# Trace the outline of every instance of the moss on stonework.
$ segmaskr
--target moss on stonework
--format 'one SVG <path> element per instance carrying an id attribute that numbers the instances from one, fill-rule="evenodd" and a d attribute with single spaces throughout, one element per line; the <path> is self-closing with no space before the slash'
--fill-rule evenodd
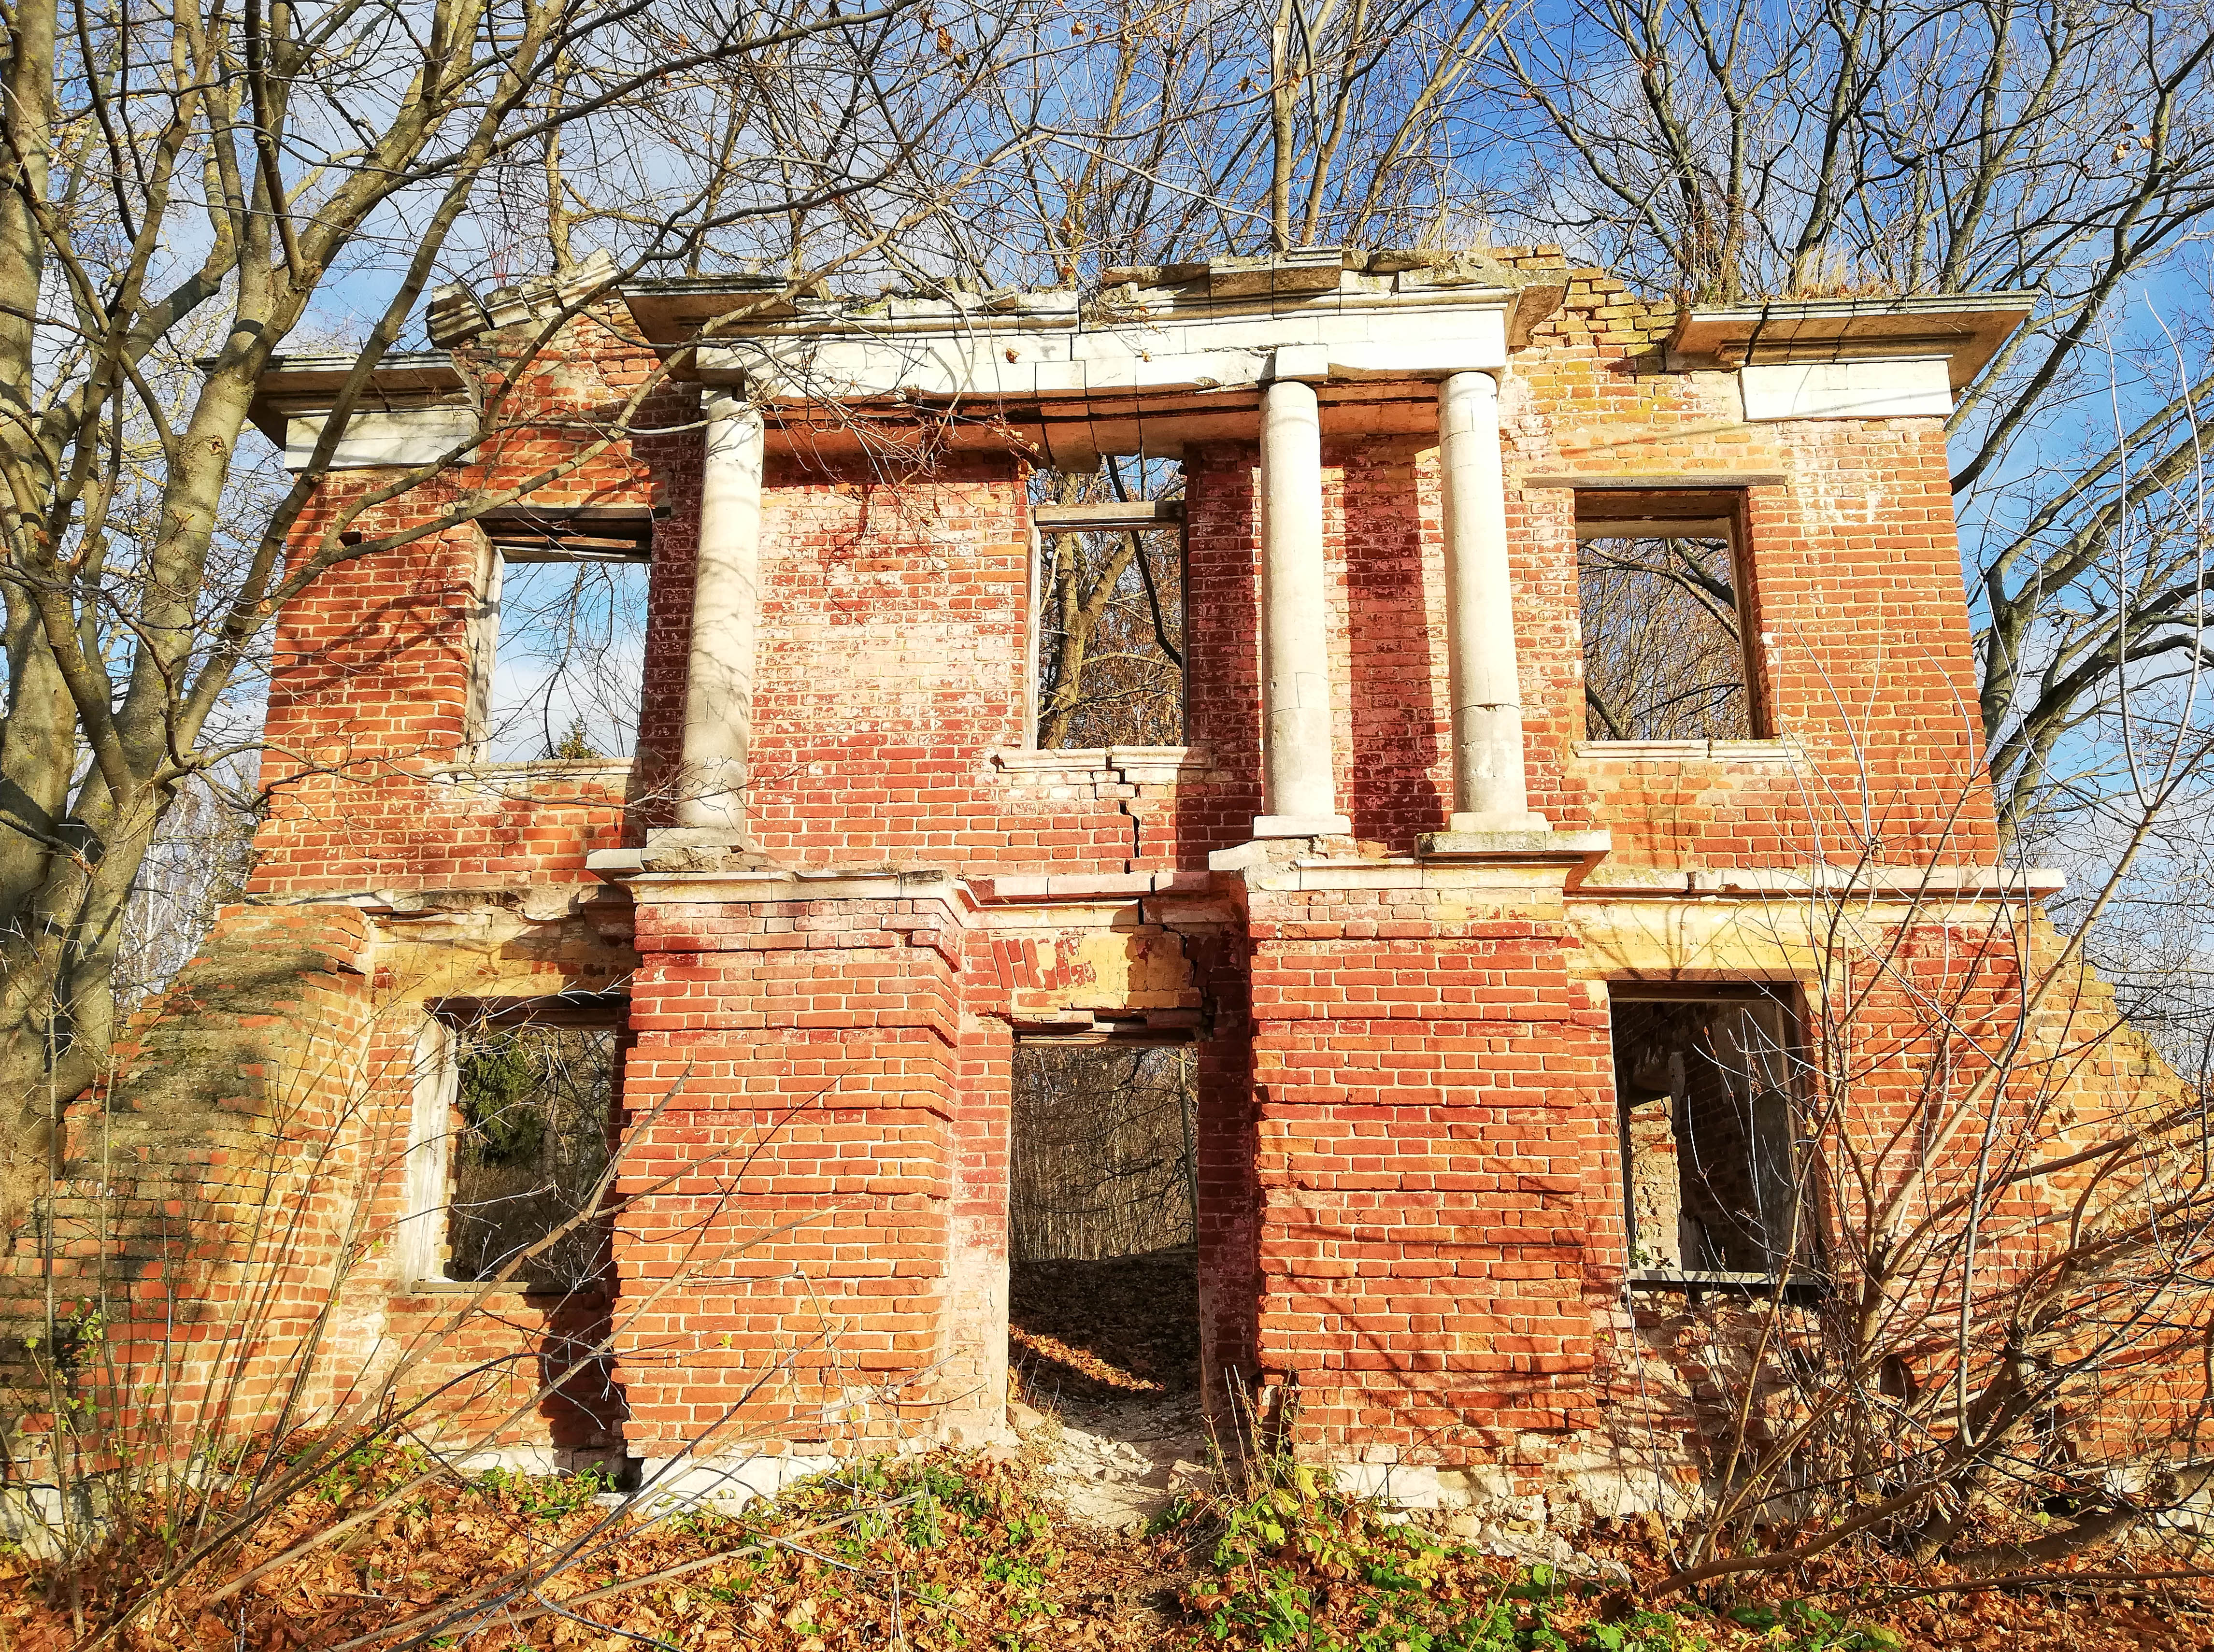
<path id="1" fill-rule="evenodd" d="M 317 986 L 353 975 L 352 958 L 289 929 L 247 922 L 211 944 L 139 1018 L 120 1051 L 121 1068 L 104 1092 L 89 1093 L 69 1111 L 67 1157 L 47 1197 L 37 1201 L 28 1227 L 11 1236 L 9 1265 L 0 1271 L 0 1430 L 15 1427 L 9 1418 L 42 1410 L 64 1342 L 56 1326 L 74 1326 L 162 1281 L 161 1314 L 172 1324 L 205 1320 L 224 1311 L 201 1299 L 209 1269 L 236 1261 L 289 1168 L 284 1100 L 307 1043 L 327 1031 L 327 1015 L 311 1002 Z"/>
<path id="2" fill-rule="evenodd" d="M 127 1114 L 177 1125 L 212 1114 L 260 1113 L 270 1098 L 272 1081 L 287 1060 L 285 1031 L 300 1010 L 303 986 L 309 978 L 349 973 L 350 964 L 305 942 L 273 947 L 265 943 L 239 941 L 218 945 L 187 968 L 145 1022 L 143 1037 L 105 1098 L 111 1119 Z"/>

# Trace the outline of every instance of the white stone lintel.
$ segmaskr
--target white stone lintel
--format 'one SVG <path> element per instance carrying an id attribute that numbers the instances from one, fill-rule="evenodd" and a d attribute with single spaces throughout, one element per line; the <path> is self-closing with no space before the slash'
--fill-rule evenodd
<path id="1" fill-rule="evenodd" d="M 1134 783 L 1167 784 L 1186 773 L 1204 773 L 1213 768 L 1212 757 L 1204 750 L 1183 746 L 1167 747 L 1118 746 L 1082 749 L 1000 749 L 988 754 L 995 768 L 1012 775 L 1071 778 L 1117 773 Z"/>
<path id="2" fill-rule="evenodd" d="M 443 462 L 472 446 L 480 431 L 480 414 L 470 406 L 427 406 L 354 413 L 334 446 L 327 468 L 333 470 L 410 467 Z M 308 467 L 326 424 L 326 415 L 294 416 L 286 420 L 284 464 L 295 472 Z"/>
<path id="3" fill-rule="evenodd" d="M 1419 853 L 1426 860 L 1595 860 L 1612 851 L 1612 836 L 1608 831 L 1557 831 L 1543 828 L 1451 831 L 1422 835 L 1418 840 Z"/>
<path id="4" fill-rule="evenodd" d="M 1749 364 L 1739 370 L 1746 419 L 1751 422 L 1810 419 L 1848 419 L 1914 416 L 1948 417 L 1954 407 L 1947 357 L 1933 356 Z"/>
<path id="5" fill-rule="evenodd" d="M 1480 812 L 1454 812 L 1449 816 L 1446 835 L 1458 836 L 1481 835 L 1549 835 L 1551 831 L 1550 823 L 1544 814 L 1529 811 L 1500 811 Z"/>
<path id="6" fill-rule="evenodd" d="M 1744 900 L 1821 898 L 1885 904 L 1926 902 L 1942 905 L 1996 901 L 2041 901 L 2064 890 L 2067 874 L 2054 869 L 1996 867 L 1899 867 L 1802 866 L 1795 868 L 1720 868 L 1716 869 L 1603 868 L 1570 892 L 1585 899 L 1634 900 L 1657 898 L 1678 901 L 1686 896 Z"/>
<path id="7" fill-rule="evenodd" d="M 1438 380 L 1463 370 L 1501 371 L 1508 364 L 1508 323 L 1520 296 L 1511 291 L 1459 295 L 1453 303 L 1255 314 L 1140 315 L 1076 327 L 1005 326 L 982 328 L 962 322 L 872 329 L 860 318 L 848 318 L 835 330 L 765 331 L 698 347 L 698 371 L 710 382 L 743 382 L 754 395 L 770 401 L 974 397 L 1073 399 L 1131 394 L 1250 389 L 1280 380 Z"/>
<path id="8" fill-rule="evenodd" d="M 798 872 L 763 869 L 756 870 L 650 872 L 624 879 L 639 903 L 657 905 L 711 903 L 803 902 L 823 900 L 955 899 L 958 886 L 953 874 L 939 869 Z"/>
<path id="9" fill-rule="evenodd" d="M 1709 762 L 1728 766 L 1765 767 L 1804 767 L 1807 762 L 1807 754 L 1794 738 L 1742 740 L 1586 740 L 1575 743 L 1572 752 L 1578 761 L 1645 763 L 1663 762 Z"/>

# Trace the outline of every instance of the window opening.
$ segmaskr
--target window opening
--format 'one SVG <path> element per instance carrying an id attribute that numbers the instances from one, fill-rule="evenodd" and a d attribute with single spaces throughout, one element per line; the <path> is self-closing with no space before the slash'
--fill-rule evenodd
<path id="1" fill-rule="evenodd" d="M 492 550 L 479 647 L 479 757 L 483 761 L 508 762 L 628 757 L 634 750 L 640 709 L 650 571 L 650 519 L 631 512 L 613 520 L 505 517 L 486 519 Z"/>
<path id="2" fill-rule="evenodd" d="M 1618 988 L 1613 996 L 1612 1033 L 1633 1276 L 1654 1281 L 1701 1275 L 1768 1281 L 1805 1258 L 1808 1249 L 1798 1217 L 1795 1142 L 1792 1019 L 1783 1004 L 1765 994 L 1717 999 L 1638 999 Z"/>
<path id="3" fill-rule="evenodd" d="M 1578 494 L 1578 565 L 1587 733 L 1593 740 L 1741 740 L 1757 737 L 1758 710 L 1743 623 L 1744 590 L 1734 499 L 1711 493 L 1611 492 Z"/>
<path id="4" fill-rule="evenodd" d="M 1040 471 L 1031 480 L 1031 502 L 1037 541 L 1035 742 L 1040 749 L 1093 749 L 1116 745 L 1177 745 L 1185 738 L 1185 628 L 1182 468 L 1172 461 L 1106 459 L 1095 472 Z"/>
<path id="5" fill-rule="evenodd" d="M 612 1006 L 557 1002 L 449 1013 L 447 1043 L 453 1076 L 450 1122 L 444 1277 L 473 1283 L 498 1276 L 509 1263 L 552 1238 L 553 1243 L 523 1260 L 511 1281 L 533 1289 L 567 1292 L 593 1285 L 604 1273 L 609 1232 L 605 1220 L 591 1215 L 611 1154 L 619 1031 Z"/>
<path id="6" fill-rule="evenodd" d="M 1015 1051 L 1010 1144 L 1010 1364 L 1013 1388 L 1034 1404 L 1110 1408 L 1135 1400 L 1180 1403 L 1197 1392 L 1199 1350 L 1196 1251 L 1196 1054 L 1190 1044 L 1045 1037 L 1018 1042 Z"/>

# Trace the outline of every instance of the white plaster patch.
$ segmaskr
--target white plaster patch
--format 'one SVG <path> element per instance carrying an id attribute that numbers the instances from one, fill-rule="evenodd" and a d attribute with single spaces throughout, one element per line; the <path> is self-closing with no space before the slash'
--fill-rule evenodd
<path id="1" fill-rule="evenodd" d="M 794 1482 L 837 1467 L 841 1459 L 832 1456 L 772 1455 L 749 1453 L 699 1459 L 689 1456 L 645 1459 L 639 1496 L 651 1511 L 706 1504 L 735 1509 L 761 1498 L 770 1497 Z"/>
<path id="2" fill-rule="evenodd" d="M 534 1478 L 547 1478 L 560 1473 L 567 1465 L 561 1454 L 551 1445 L 513 1445 L 474 1450 L 453 1459 L 450 1465 L 456 1472 L 467 1476 L 480 1475 L 497 1471 Z"/>

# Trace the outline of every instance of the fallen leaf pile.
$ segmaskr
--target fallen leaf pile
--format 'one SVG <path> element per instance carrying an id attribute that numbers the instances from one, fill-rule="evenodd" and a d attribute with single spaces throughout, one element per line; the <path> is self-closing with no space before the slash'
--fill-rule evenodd
<path id="1" fill-rule="evenodd" d="M 1573 1576 L 1548 1565 L 1514 1566 L 1338 1494 L 1305 1467 L 1278 1462 L 1239 1501 L 1202 1501 L 1181 1509 L 1180 1530 L 1215 1534 L 1180 1592 L 1199 1629 L 1197 1644 L 1232 1652 L 1892 1652 L 1945 1645 L 2008 1652 L 2134 1652 L 2137 1648 L 2214 1648 L 2214 1592 L 2196 1577 L 2150 1590 L 2138 1582 L 2118 1589 L 2093 1576 L 2117 1556 L 2076 1562 L 2086 1587 L 2070 1589 L 2064 1569 L 2038 1589 L 1948 1591 L 1959 1576 L 1948 1566 L 1917 1566 L 1878 1551 L 1839 1549 L 1795 1571 L 1735 1580 L 1697 1597 L 1651 1588 L 1673 1569 L 1658 1551 L 1650 1523 L 1632 1522 L 1587 1534 L 1581 1548 L 1624 1566 L 1639 1582 L 1623 1588 Z M 2174 1554 L 2138 1553 L 2128 1563 L 2167 1572 L 2193 1570 Z"/>
<path id="2" fill-rule="evenodd" d="M 801 1483 L 737 1514 L 604 1506 L 593 1480 L 447 1474 L 406 1447 L 362 1447 L 315 1457 L 314 1475 L 264 1514 L 242 1546 L 170 1576 L 176 1539 L 213 1528 L 236 1504 L 172 1508 L 130 1542 L 63 1571 L 18 1553 L 0 1556 L 0 1652 L 50 1652 L 107 1643 L 136 1652 L 367 1652 L 404 1646 L 771 1652 L 1053 1649 L 1094 1652 L 1881 1652 L 1948 1645 L 2016 1652 L 2113 1652 L 2214 1647 L 2204 1585 L 2114 1586 L 2112 1554 L 2027 1589 L 1945 1594 L 1949 1571 L 1841 1548 L 1795 1571 L 1691 1598 L 1655 1594 L 1667 1534 L 1635 1523 L 1592 1534 L 1585 1546 L 1645 1582 L 1620 1588 L 1483 1554 L 1338 1493 L 1303 1466 L 1264 1459 L 1232 1494 L 1181 1500 L 1147 1533 L 1112 1533 L 1063 1518 L 1031 1463 L 995 1452 L 864 1460 Z M 2174 1571 L 2189 1557 L 2134 1557 Z"/>
<path id="3" fill-rule="evenodd" d="M 290 1501 L 226 1566 L 150 1590 L 144 1579 L 162 1561 L 152 1541 L 58 1578 L 20 1554 L 0 1560 L 0 1644 L 13 1652 L 57 1652 L 123 1618 L 122 1647 L 266 1652 L 400 1643 L 412 1639 L 474 1649 L 671 1647 L 817 1652 L 849 1646 L 1139 1648 L 1158 1632 L 1142 1602 L 1161 1594 L 1158 1553 L 1175 1545 L 1062 1532 L 1031 1469 L 988 1455 L 872 1459 L 812 1479 L 734 1517 L 682 1510 L 657 1518 L 596 1505 L 593 1482 L 532 1481 L 515 1475 L 434 1480 L 336 1539 L 290 1558 L 225 1600 L 216 1590 L 378 1501 L 416 1466 L 392 1452 L 343 1484 L 321 1484 Z"/>

